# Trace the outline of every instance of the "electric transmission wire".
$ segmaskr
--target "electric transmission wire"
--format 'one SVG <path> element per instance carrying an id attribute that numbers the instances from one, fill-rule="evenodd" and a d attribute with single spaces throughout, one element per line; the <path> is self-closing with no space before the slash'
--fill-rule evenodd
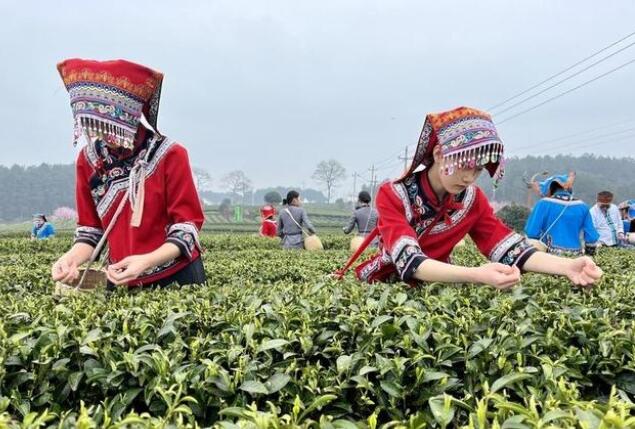
<path id="1" fill-rule="evenodd" d="M 585 135 L 609 128 L 612 128 L 622 126 L 626 124 L 629 124 L 635 121 L 634 119 L 630 119 L 625 121 L 620 121 L 600 127 L 589 129 L 571 134 L 551 139 L 538 142 L 536 145 L 541 145 L 560 141 L 565 140 L 583 135 Z"/>
<path id="2" fill-rule="evenodd" d="M 580 84 L 568 90 L 549 98 L 546 100 L 527 109 L 523 110 L 496 123 L 498 125 L 502 124 L 534 110 L 557 99 L 562 97 L 583 87 L 587 85 L 611 74 L 635 62 L 635 59 L 633 59 L 623 64 L 606 72 Z"/>
<path id="3" fill-rule="evenodd" d="M 560 80 L 536 93 L 524 98 L 517 102 L 495 113 L 497 115 L 499 115 L 513 109 L 518 106 L 523 104 L 530 100 L 539 96 L 550 90 L 571 79 L 577 76 L 601 63 L 623 51 L 632 46 L 635 45 L 635 42 L 633 42 L 617 51 L 616 51 L 585 67 L 573 74 L 565 78 Z"/>
<path id="4" fill-rule="evenodd" d="M 624 41 L 635 35 L 635 32 L 633 32 L 599 50 L 563 70 L 524 90 L 496 104 L 487 110 L 491 111 L 527 93 L 549 81 L 571 70 L 603 52 Z"/>
<path id="5" fill-rule="evenodd" d="M 635 141 L 635 134 L 631 135 L 629 135 L 620 137 L 618 138 L 600 141 L 593 141 L 589 143 L 582 145 L 576 147 L 577 149 L 595 146 L 602 146 L 631 139 L 633 141 Z"/>
<path id="6" fill-rule="evenodd" d="M 629 132 L 634 132 L 635 128 L 630 128 L 619 131 L 611 132 L 612 133 L 601 134 L 593 136 L 589 136 L 576 141 L 572 142 L 565 143 L 560 145 L 552 146 L 554 148 L 573 146 L 589 141 L 593 141 L 601 138 L 610 137 Z M 550 144 L 553 142 L 543 142 L 534 144 L 522 146 L 514 149 L 515 150 L 519 150 L 523 149 L 534 148 L 534 149 L 543 147 L 548 144 Z"/>

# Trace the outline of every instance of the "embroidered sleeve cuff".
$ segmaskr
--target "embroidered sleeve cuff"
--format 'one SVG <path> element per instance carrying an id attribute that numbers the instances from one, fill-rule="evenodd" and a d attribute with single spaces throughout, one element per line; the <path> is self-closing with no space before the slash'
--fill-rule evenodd
<path id="1" fill-rule="evenodd" d="M 419 265 L 427 258 L 421 249 L 416 239 L 409 236 L 405 236 L 400 238 L 392 248 L 391 258 L 401 279 L 406 282 L 410 282 L 413 278 L 415 272 Z"/>
<path id="2" fill-rule="evenodd" d="M 193 224 L 187 223 L 172 224 L 168 229 L 166 241 L 174 244 L 180 249 L 181 255 L 191 260 L 196 248 L 201 249 L 198 236 L 198 230 Z"/>
<path id="3" fill-rule="evenodd" d="M 102 229 L 92 227 L 84 226 L 80 226 L 75 230 L 74 243 L 84 243 L 89 245 L 96 248 L 104 233 Z"/>
<path id="4" fill-rule="evenodd" d="M 536 250 L 524 237 L 516 233 L 511 233 L 496 246 L 495 247 L 490 254 L 490 260 L 508 265 L 515 265 L 522 270 L 524 265 L 527 260 Z"/>

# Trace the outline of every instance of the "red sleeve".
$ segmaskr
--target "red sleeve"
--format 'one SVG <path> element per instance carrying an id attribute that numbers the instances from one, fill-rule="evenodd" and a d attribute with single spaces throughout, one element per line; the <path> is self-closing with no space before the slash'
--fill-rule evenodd
<path id="1" fill-rule="evenodd" d="M 75 242 L 80 242 L 88 244 L 95 247 L 103 235 L 103 229 L 101 220 L 98 215 L 91 191 L 90 184 L 91 177 L 94 175 L 94 169 L 87 160 L 84 148 L 79 154 L 76 163 L 76 205 L 78 216 L 77 228 L 75 232 Z"/>
<path id="2" fill-rule="evenodd" d="M 516 265 L 522 268 L 522 266 L 527 259 L 535 250 L 527 241 L 524 236 L 516 233 L 504 224 L 495 214 L 486 196 L 481 189 L 477 187 L 476 205 L 477 219 L 469 234 L 476 244 L 482 254 L 486 256 L 491 262 L 500 262 L 509 265 Z"/>
<path id="3" fill-rule="evenodd" d="M 387 182 L 379 188 L 376 199 L 376 205 L 379 219 L 378 227 L 384 248 L 390 256 L 402 280 L 408 282 L 412 281 L 414 273 L 418 267 L 426 258 L 419 245 L 416 233 L 410 223 L 411 209 L 406 194 L 406 189 L 402 184 Z"/>
<path id="4" fill-rule="evenodd" d="M 195 186 L 187 152 L 185 148 L 179 144 L 175 144 L 166 155 L 165 164 L 165 183 L 167 210 L 170 223 L 166 241 L 174 243 L 180 248 L 183 255 L 191 259 L 195 247 L 200 248 L 198 233 L 202 227 L 204 220 L 202 205 Z"/>

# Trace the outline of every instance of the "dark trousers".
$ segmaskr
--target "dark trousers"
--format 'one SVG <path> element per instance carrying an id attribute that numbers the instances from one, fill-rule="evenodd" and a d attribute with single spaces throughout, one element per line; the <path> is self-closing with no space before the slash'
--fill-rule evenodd
<path id="1" fill-rule="evenodd" d="M 162 288 L 174 283 L 175 283 L 179 286 L 194 284 L 201 284 L 206 282 L 206 276 L 201 258 L 199 256 L 198 258 L 182 269 L 167 277 L 159 280 L 154 283 L 140 287 L 131 287 L 131 289 L 152 288 Z M 111 291 L 115 290 L 116 285 L 108 281 L 107 283 L 106 290 Z"/>

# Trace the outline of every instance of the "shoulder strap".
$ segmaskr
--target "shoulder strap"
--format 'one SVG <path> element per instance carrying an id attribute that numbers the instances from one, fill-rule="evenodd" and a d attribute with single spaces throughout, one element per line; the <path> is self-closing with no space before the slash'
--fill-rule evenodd
<path id="1" fill-rule="evenodd" d="M 368 229 L 372 215 L 373 212 L 372 207 L 368 206 L 369 210 L 369 212 L 367 220 L 364 228 L 363 231 L 366 232 L 368 231 Z M 360 226 L 362 225 L 357 225 Z"/>
<path id="2" fill-rule="evenodd" d="M 89 260 L 85 270 L 80 280 L 75 288 L 77 291 L 81 287 L 89 270 L 99 255 L 105 243 L 107 238 L 118 219 L 124 207 L 128 201 L 128 191 L 127 189 L 121 200 L 111 220 L 103 234 L 100 240 L 94 249 Z"/>
<path id="3" fill-rule="evenodd" d="M 290 217 L 293 221 L 301 230 L 305 235 L 308 235 L 304 229 L 295 219 L 291 213 L 292 212 L 288 209 L 290 208 L 285 208 L 285 211 Z"/>

